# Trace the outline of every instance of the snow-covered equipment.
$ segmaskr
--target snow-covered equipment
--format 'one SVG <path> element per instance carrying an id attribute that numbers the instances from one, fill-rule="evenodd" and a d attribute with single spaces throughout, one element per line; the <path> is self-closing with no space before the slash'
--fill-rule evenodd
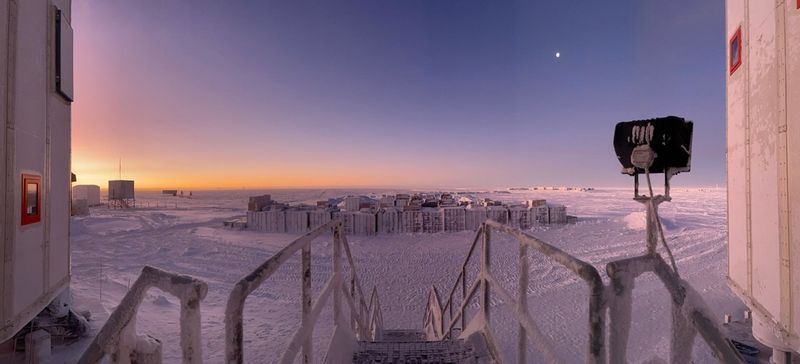
<path id="1" fill-rule="evenodd" d="M 70 278 L 69 216 L 72 175 L 70 169 L 70 134 L 72 89 L 72 46 L 71 9 L 69 0 L 27 0 L 11 2 L 5 1 L 0 6 L 0 92 L 0 122 L 3 126 L 0 132 L 0 238 L 0 273 L 0 343 L 5 342 L 22 329 L 60 294 L 68 289 Z"/>
<path id="2" fill-rule="evenodd" d="M 727 70 L 726 74 L 727 112 L 728 275 L 729 285 L 753 312 L 753 336 L 761 342 L 773 348 L 773 361 L 784 362 L 789 352 L 794 352 L 793 359 L 797 362 L 800 349 L 800 112 L 800 4 L 795 0 L 766 1 L 726 0 Z"/>
<path id="3" fill-rule="evenodd" d="M 638 197 L 638 175 L 648 173 L 652 174 L 659 173 L 665 174 L 666 191 L 665 196 L 669 197 L 669 181 L 672 176 L 681 172 L 690 172 L 691 158 L 693 123 L 682 118 L 673 116 L 659 118 L 621 122 L 616 125 L 614 137 L 614 148 L 618 159 L 622 166 L 621 172 L 635 177 L 635 192 Z"/>
<path id="4" fill-rule="evenodd" d="M 658 214 L 658 207 L 660 203 L 670 201 L 670 181 L 671 177 L 681 172 L 689 172 L 691 161 L 693 122 L 674 116 L 660 118 L 622 122 L 618 123 L 615 128 L 614 141 L 614 148 L 618 159 L 622 166 L 622 173 L 634 176 L 634 200 L 646 205 L 647 209 L 647 254 L 655 254 L 659 236 L 670 258 L 673 269 L 677 274 L 677 267 L 663 233 L 663 229 Z M 664 173 L 664 195 L 654 195 L 650 175 L 654 173 Z M 645 174 L 649 192 L 648 195 L 639 195 L 639 174 Z"/>

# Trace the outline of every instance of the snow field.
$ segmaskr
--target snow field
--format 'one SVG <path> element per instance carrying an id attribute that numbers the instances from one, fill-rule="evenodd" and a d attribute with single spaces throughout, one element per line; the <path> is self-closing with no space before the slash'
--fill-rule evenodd
<path id="1" fill-rule="evenodd" d="M 229 292 L 236 282 L 298 236 L 223 229 L 221 221 L 244 214 L 247 197 L 263 191 L 194 191 L 194 199 L 168 199 L 179 208 L 148 208 L 124 211 L 93 207 L 91 216 L 72 218 L 72 288 L 77 307 L 92 310 L 95 333 L 146 264 L 203 279 L 209 284 L 209 294 L 201 305 L 205 362 L 215 363 L 224 361 L 224 312 Z M 386 328 L 421 328 L 428 291 L 434 284 L 445 302 L 475 232 L 427 234 L 401 234 L 348 237 L 365 294 L 378 287 Z M 529 233 L 595 266 L 606 281 L 605 264 L 614 260 L 644 253 L 643 206 L 631 200 L 632 191 L 607 189 L 584 192 L 532 191 L 479 195 L 500 200 L 521 200 L 540 197 L 567 206 L 569 214 L 580 218 L 577 224 L 535 227 Z M 726 265 L 725 190 L 675 190 L 672 202 L 663 204 L 660 211 L 665 220 L 665 232 L 683 278 L 690 282 L 720 318 L 727 312 L 740 312 L 745 307 L 728 289 L 725 282 Z M 564 268 L 552 264 L 541 255 L 531 251 L 528 309 L 541 329 L 549 335 L 557 352 L 568 362 L 582 362 L 587 339 L 588 289 L 585 283 Z M 252 362 L 276 361 L 300 323 L 300 255 L 295 255 L 248 298 L 245 308 L 245 359 Z M 652 274 L 637 278 L 634 294 L 632 327 L 628 350 L 630 362 L 645 362 L 657 358 L 667 359 L 669 348 L 669 302 L 666 291 Z M 138 332 L 150 334 L 164 341 L 164 362 L 180 362 L 178 299 L 153 289 L 139 310 Z M 492 273 L 512 295 L 517 295 L 518 245 L 512 238 L 496 231 L 492 237 Z M 494 335 L 506 360 L 514 362 L 517 325 L 509 308 L 493 296 L 491 323 Z M 312 278 L 314 295 L 318 294 L 331 274 L 331 235 L 322 235 L 312 246 Z M 368 191 L 315 190 L 269 190 L 275 200 L 301 202 Z M 331 334 L 331 310 L 327 307 L 314 331 L 315 355 L 321 359 Z M 697 340 L 693 356 L 696 362 L 715 362 L 703 343 Z M 468 266 L 467 287 L 474 281 L 478 268 L 479 250 Z M 137 193 L 139 207 L 143 201 L 167 201 L 156 193 Z M 65 357 L 77 357 L 88 340 L 62 352 Z M 477 311 L 477 297 L 469 309 L 469 317 Z M 456 289 L 456 305 L 461 304 L 460 288 Z M 528 360 L 537 360 L 536 354 L 531 352 Z"/>

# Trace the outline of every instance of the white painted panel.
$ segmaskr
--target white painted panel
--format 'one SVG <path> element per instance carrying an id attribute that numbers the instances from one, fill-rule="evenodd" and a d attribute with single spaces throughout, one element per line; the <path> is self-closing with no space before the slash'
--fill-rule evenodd
<path id="1" fill-rule="evenodd" d="M 15 177 L 31 171 L 44 176 L 46 118 L 47 108 L 47 73 L 46 42 L 49 28 L 47 23 L 48 5 L 47 1 L 26 1 L 17 3 L 18 20 L 15 96 L 15 128 L 16 170 Z M 37 300 L 43 292 L 43 265 L 44 221 L 32 224 L 20 227 L 13 245 L 13 289 L 12 310 L 15 315 L 27 308 Z M 19 224 L 19 213 L 17 209 L 15 222 Z M 20 204 L 18 191 L 15 203 Z M 20 184 L 21 180 L 14 183 Z"/>
<path id="2" fill-rule="evenodd" d="M 792 305 L 794 309 L 792 321 L 792 332 L 796 337 L 800 332 L 800 101 L 800 49 L 800 10 L 795 2 L 787 1 L 784 9 L 786 16 L 785 28 L 786 32 L 785 42 L 786 48 L 786 88 L 787 112 L 788 170 L 789 226 L 792 286 Z"/>
<path id="3" fill-rule="evenodd" d="M 780 317 L 780 282 L 778 212 L 778 165 L 777 144 L 778 140 L 777 79 L 774 4 L 770 1 L 749 1 L 751 21 L 749 40 L 749 56 L 746 60 L 750 78 L 750 130 L 751 202 L 751 217 L 753 270 L 752 293 L 758 302 L 774 317 Z"/>

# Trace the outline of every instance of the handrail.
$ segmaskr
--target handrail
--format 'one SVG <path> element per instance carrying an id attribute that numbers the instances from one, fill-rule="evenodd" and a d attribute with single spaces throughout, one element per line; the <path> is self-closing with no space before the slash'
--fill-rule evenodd
<path id="1" fill-rule="evenodd" d="M 476 232 L 475 237 L 471 245 L 467 255 L 464 260 L 461 267 L 460 273 L 451 289 L 446 302 L 442 308 L 443 312 L 449 309 L 450 318 L 452 321 L 453 315 L 452 307 L 453 303 L 453 296 L 460 280 L 462 283 L 462 300 L 466 293 L 466 285 L 465 281 L 466 277 L 465 271 L 475 249 L 484 229 L 484 225 L 481 225 Z M 465 323 L 463 319 L 461 329 L 463 330 Z"/>
<path id="2" fill-rule="evenodd" d="M 717 326 L 710 318 L 709 311 L 702 299 L 688 284 L 675 274 L 657 253 L 611 262 L 605 267 L 612 283 L 606 287 L 594 266 L 519 230 L 499 223 L 493 220 L 486 220 L 478 231 L 445 306 L 438 306 L 435 287 L 431 289 L 425 312 L 424 322 L 426 330 L 435 340 L 451 339 L 457 320 L 461 320 L 462 335 L 465 335 L 465 309 L 476 293 L 480 293 L 479 330 L 489 334 L 490 314 L 489 299 L 492 292 L 497 293 L 501 299 L 512 307 L 519 325 L 518 334 L 517 362 L 524 363 L 528 343 L 535 345 L 547 362 L 559 362 L 551 343 L 539 329 L 527 311 L 528 264 L 529 260 L 527 249 L 532 248 L 581 277 L 590 286 L 587 354 L 586 363 L 625 362 L 627 341 L 630 323 L 633 283 L 636 277 L 646 272 L 653 272 L 663 282 L 671 296 L 673 304 L 673 323 L 671 349 L 671 363 L 689 362 L 694 338 L 699 332 L 721 362 L 740 363 L 742 359 L 729 340 L 724 337 Z M 514 298 L 497 280 L 491 273 L 490 262 L 491 229 L 496 229 L 514 237 L 520 244 L 518 297 Z M 478 275 L 467 291 L 465 268 L 471 258 L 478 240 L 482 241 L 481 265 Z M 442 313 L 449 308 L 451 313 L 446 328 L 437 335 L 435 313 Z M 462 286 L 462 302 L 454 316 L 452 298 L 460 282 Z M 609 352 L 605 350 L 605 330 L 609 331 Z M 605 325 L 606 310 L 609 317 L 609 326 Z M 474 333 L 475 325 L 471 323 L 468 330 Z M 441 321 L 444 326 L 446 316 L 442 315 Z"/>
<path id="3" fill-rule="evenodd" d="M 452 338 L 452 333 L 457 321 L 461 319 L 461 330 L 465 330 L 466 315 L 464 311 L 468 303 L 480 289 L 481 314 L 484 319 L 485 330 L 490 323 L 490 315 L 489 302 L 492 288 L 511 304 L 515 311 L 519 325 L 517 358 L 520 363 L 525 361 L 525 353 L 528 342 L 539 347 L 549 361 L 557 361 L 546 338 L 539 330 L 527 311 L 528 254 L 527 249 L 532 248 L 573 272 L 580 277 L 589 285 L 590 295 L 589 336 L 587 346 L 587 362 L 604 363 L 604 317 L 598 309 L 604 307 L 604 286 L 601 278 L 594 266 L 575 258 L 559 249 L 519 230 L 499 223 L 488 218 L 478 230 L 467 254 L 458 277 L 442 310 L 449 310 L 449 323 L 439 339 Z M 490 250 L 492 228 L 514 236 L 520 245 L 520 279 L 518 299 L 514 299 L 500 286 L 491 274 L 489 254 Z M 466 288 L 466 268 L 473 255 L 478 241 L 483 241 L 479 274 L 468 290 Z M 452 314 L 454 293 L 460 282 L 462 289 L 462 303 L 454 315 Z M 435 310 L 430 301 L 426 310 Z"/>
<path id="4" fill-rule="evenodd" d="M 99 363 L 108 352 L 121 357 L 129 356 L 135 352 L 135 319 L 140 305 L 147 291 L 154 286 L 177 297 L 181 303 L 180 315 L 181 337 L 180 342 L 182 350 L 183 363 L 202 363 L 202 353 L 200 311 L 200 303 L 205 297 L 207 293 L 207 283 L 192 277 L 173 273 L 149 266 L 145 266 L 135 282 L 81 357 L 78 362 L 82 364 Z"/>
<path id="5" fill-rule="evenodd" d="M 333 317 L 335 325 L 342 325 L 342 295 L 345 303 L 350 307 L 350 329 L 358 340 L 373 340 L 381 335 L 383 327 L 382 316 L 376 288 L 373 291 L 369 306 L 367 304 L 357 274 L 341 220 L 331 221 L 296 239 L 239 281 L 230 294 L 226 309 L 226 363 L 243 363 L 243 311 L 246 298 L 268 278 L 297 251 L 302 250 L 301 258 L 302 292 L 301 302 L 302 322 L 300 327 L 294 334 L 280 360 L 281 363 L 291 363 L 302 349 L 303 363 L 313 362 L 312 351 L 312 334 L 321 310 L 333 295 Z M 311 242 L 328 230 L 333 230 L 332 258 L 333 274 L 312 306 L 311 289 Z M 350 269 L 349 290 L 342 277 L 341 261 L 343 248 Z"/>
<path id="6" fill-rule="evenodd" d="M 438 292 L 435 287 L 432 287 L 429 293 L 428 302 L 423 320 L 427 339 L 430 340 L 440 339 L 443 335 L 443 312 Z"/>
<path id="7" fill-rule="evenodd" d="M 625 359 L 630 325 L 633 283 L 636 277 L 647 272 L 653 273 L 661 280 L 671 297 L 673 326 L 671 340 L 670 363 L 685 363 L 691 361 L 691 346 L 698 332 L 722 363 L 744 363 L 744 360 L 710 317 L 709 310 L 702 299 L 687 282 L 683 281 L 667 264 L 659 254 L 646 254 L 641 256 L 624 259 L 609 263 L 606 267 L 608 275 L 611 279 L 610 295 L 613 295 L 608 304 L 610 324 L 615 328 L 609 334 L 610 362 L 618 362 Z"/>

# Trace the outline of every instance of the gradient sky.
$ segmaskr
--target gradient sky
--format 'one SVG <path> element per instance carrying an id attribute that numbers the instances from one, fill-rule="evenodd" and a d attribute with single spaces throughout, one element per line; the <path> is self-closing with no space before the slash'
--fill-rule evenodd
<path id="1" fill-rule="evenodd" d="M 136 179 L 137 187 L 190 188 L 217 187 L 493 187 L 547 185 L 630 186 L 631 178 L 621 174 L 611 145 L 615 122 L 674 114 L 695 121 L 693 172 L 675 177 L 674 186 L 724 185 L 725 131 L 725 45 L 723 0 L 507 1 L 250 1 L 74 0 L 72 22 L 75 32 L 75 96 L 72 133 L 73 170 L 81 183 L 100 184 L 118 177 L 118 160 L 122 158 L 123 178 Z"/>

